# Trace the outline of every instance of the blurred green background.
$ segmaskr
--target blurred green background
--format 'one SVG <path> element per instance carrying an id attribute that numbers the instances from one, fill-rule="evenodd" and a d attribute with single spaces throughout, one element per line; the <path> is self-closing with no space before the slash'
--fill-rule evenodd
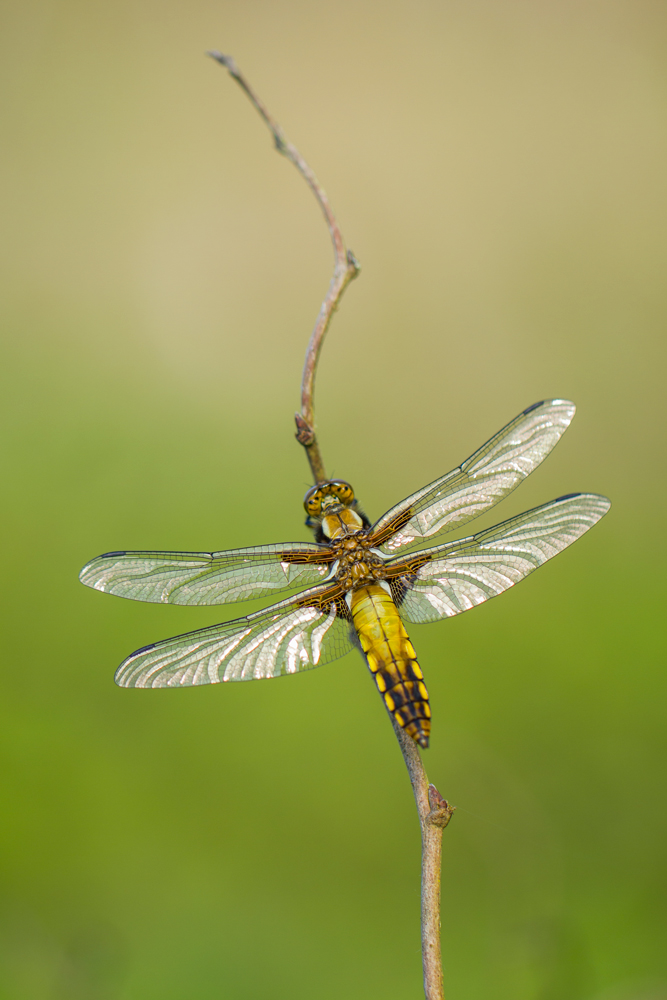
<path id="1" fill-rule="evenodd" d="M 331 272 L 331 250 L 316 204 L 232 80 L 202 52 L 211 47 L 231 52 L 319 175 L 363 268 L 335 320 L 319 368 L 317 415 L 327 470 L 352 482 L 371 518 L 458 463 L 523 408 L 547 396 L 572 397 L 580 412 L 549 461 L 480 527 L 567 492 L 589 489 L 612 497 L 613 511 L 590 535 L 504 598 L 444 624 L 410 628 L 431 692 L 435 720 L 428 774 L 459 810 L 444 837 L 443 940 L 448 1000 L 663 1000 L 667 997 L 664 612 L 666 124 L 666 6 L 654 0 L 445 0 L 325 3 L 320 0 L 27 1 L 5 7 L 0 41 L 3 114 L 2 366 L 3 570 L 0 993 L 2 1000 L 405 999 L 420 996 L 419 833 L 408 781 L 386 714 L 359 658 L 272 683 L 167 691 L 119 691 L 111 679 L 119 661 L 139 645 L 253 610 L 149 606 L 106 597 L 79 586 L 76 573 L 89 557 L 118 548 L 217 549 L 308 537 L 300 500 L 309 483 L 305 458 L 292 437 L 304 348 Z"/>

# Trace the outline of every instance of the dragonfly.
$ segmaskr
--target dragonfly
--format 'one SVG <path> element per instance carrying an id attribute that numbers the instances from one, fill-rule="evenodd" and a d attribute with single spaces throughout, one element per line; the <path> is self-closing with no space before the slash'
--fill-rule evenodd
<path id="1" fill-rule="evenodd" d="M 571 422 L 576 406 L 567 400 L 552 399 L 529 406 L 458 467 L 409 496 L 371 523 L 347 481 L 336 479 L 317 483 L 305 495 L 306 525 L 314 531 L 314 541 L 264 545 L 217 552 L 118 551 L 106 553 L 90 561 L 80 573 L 81 582 L 94 589 L 133 600 L 191 606 L 226 604 L 302 589 L 264 610 L 144 646 L 123 660 L 114 677 L 119 686 L 141 688 L 177 687 L 271 678 L 296 673 L 334 661 L 356 648 L 363 654 L 385 706 L 397 724 L 422 748 L 429 747 L 431 711 L 424 675 L 404 624 L 435 622 L 462 613 L 509 589 L 584 534 L 611 508 L 608 498 L 587 492 L 565 495 L 472 535 L 425 548 L 424 541 L 458 529 L 507 497 L 549 454 Z"/>

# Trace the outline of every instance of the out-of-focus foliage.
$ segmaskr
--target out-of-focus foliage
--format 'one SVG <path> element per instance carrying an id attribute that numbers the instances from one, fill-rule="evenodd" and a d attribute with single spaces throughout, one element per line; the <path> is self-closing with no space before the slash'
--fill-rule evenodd
<path id="1" fill-rule="evenodd" d="M 612 497 L 613 511 L 592 533 L 509 595 L 447 623 L 410 629 L 431 691 L 434 719 L 428 773 L 459 810 L 444 837 L 443 938 L 449 997 L 466 1000 L 666 1000 L 664 587 L 665 7 L 647 0 L 593 2 L 300 2 L 296 0 L 85 4 L 31 0 L 7 10 L 0 45 L 3 104 L 2 379 L 3 666 L 1 671 L 0 998 L 10 1000 L 406 999 L 419 995 L 419 842 L 410 790 L 385 712 L 359 658 L 275 682 L 181 691 L 120 691 L 111 682 L 115 667 L 134 647 L 235 615 L 235 609 L 155 607 L 104 597 L 77 584 L 78 568 L 101 551 L 122 548 L 217 549 L 308 537 L 300 505 L 308 470 L 291 432 L 305 343 L 330 275 L 331 253 L 315 204 L 292 167 L 273 153 L 269 136 L 231 79 L 201 53 L 212 46 L 232 52 L 327 187 L 364 273 L 350 289 L 323 352 L 316 405 L 328 471 L 352 481 L 371 517 L 459 462 L 521 409 L 544 396 L 572 397 L 580 411 L 549 462 L 496 512 L 497 520 L 566 492 L 589 489 Z"/>

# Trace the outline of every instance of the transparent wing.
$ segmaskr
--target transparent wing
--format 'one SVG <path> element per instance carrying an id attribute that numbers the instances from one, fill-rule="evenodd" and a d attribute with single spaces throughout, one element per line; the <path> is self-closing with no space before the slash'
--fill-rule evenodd
<path id="1" fill-rule="evenodd" d="M 317 583 L 328 575 L 327 548 L 313 543 L 285 543 L 211 553 L 144 552 L 110 552 L 95 558 L 81 570 L 80 579 L 85 585 L 104 592 L 139 601 L 185 605 L 213 605 L 247 600 Z"/>
<path id="2" fill-rule="evenodd" d="M 575 412 L 574 403 L 557 399 L 537 403 L 522 412 L 460 466 L 406 499 L 383 515 L 371 530 L 381 550 L 388 554 L 418 543 L 424 539 L 458 527 L 481 514 L 504 498 L 544 460 L 569 425 Z"/>
<path id="3" fill-rule="evenodd" d="M 610 502 L 604 497 L 591 494 L 576 494 L 562 497 L 467 538 L 415 554 L 412 558 L 415 570 L 410 574 L 410 556 L 404 560 L 406 572 L 393 583 L 401 617 L 412 623 L 430 622 L 463 612 L 505 591 L 572 543 L 596 523 L 610 509 Z M 401 560 L 394 560 L 387 564 L 388 571 L 400 569 Z M 420 567 L 419 559 L 429 558 Z"/>
<path id="4" fill-rule="evenodd" d="M 353 648 L 350 623 L 337 615 L 339 604 L 345 600 L 325 600 L 327 587 L 315 587 L 299 596 L 279 603 L 264 611 L 229 622 L 198 630 L 139 649 L 128 657 L 117 670 L 115 680 L 119 686 L 144 688 L 189 686 L 221 682 L 271 678 L 312 668 L 341 657 Z"/>

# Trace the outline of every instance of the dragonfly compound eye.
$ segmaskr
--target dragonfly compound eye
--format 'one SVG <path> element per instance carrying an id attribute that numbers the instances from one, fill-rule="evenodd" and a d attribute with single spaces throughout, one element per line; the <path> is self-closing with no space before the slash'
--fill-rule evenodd
<path id="1" fill-rule="evenodd" d="M 323 491 L 317 486 L 311 488 L 306 494 L 304 500 L 304 507 L 307 513 L 311 516 L 316 516 L 321 513 L 321 509 L 323 497 Z"/>
<path id="2" fill-rule="evenodd" d="M 344 481 L 332 481 L 329 485 L 330 491 L 336 495 L 344 504 L 349 505 L 354 499 L 354 492 L 350 484 Z"/>

